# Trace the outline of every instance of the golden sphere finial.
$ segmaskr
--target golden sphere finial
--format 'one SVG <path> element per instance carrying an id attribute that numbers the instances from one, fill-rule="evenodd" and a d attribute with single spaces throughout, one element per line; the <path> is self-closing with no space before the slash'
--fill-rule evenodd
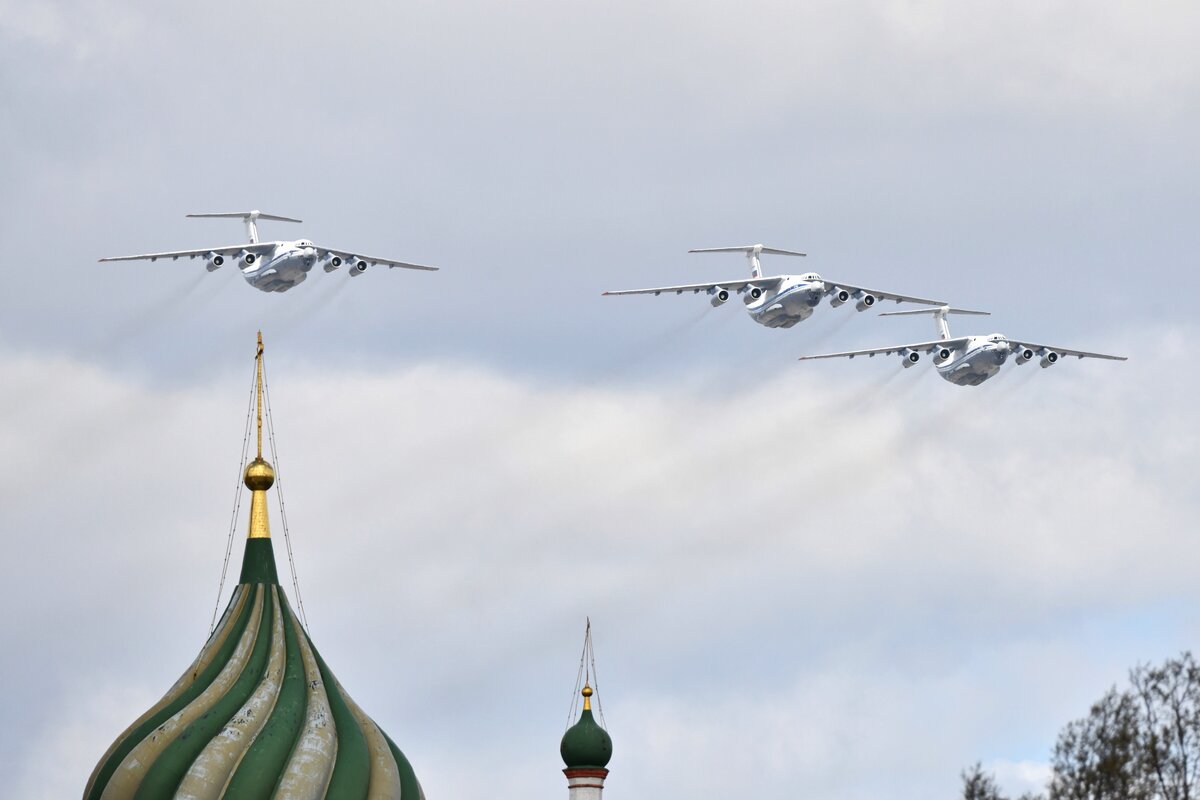
<path id="1" fill-rule="evenodd" d="M 582 690 L 582 694 L 585 698 L 589 698 L 593 695 L 593 691 L 590 685 L 585 685 Z"/>
<path id="2" fill-rule="evenodd" d="M 244 484 L 252 491 L 265 491 L 272 487 L 275 480 L 275 474 L 271 465 L 259 456 L 247 465 L 244 475 Z"/>

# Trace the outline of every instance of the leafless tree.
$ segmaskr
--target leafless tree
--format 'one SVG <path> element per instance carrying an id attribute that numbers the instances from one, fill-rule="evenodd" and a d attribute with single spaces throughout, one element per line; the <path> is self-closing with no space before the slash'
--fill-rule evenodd
<path id="1" fill-rule="evenodd" d="M 978 762 L 970 768 L 962 772 L 963 785 L 962 796 L 963 800 L 1006 800 L 1000 794 L 993 775 L 983 772 L 982 765 Z"/>
<path id="2" fill-rule="evenodd" d="M 1130 671 L 1130 686 L 1127 690 L 1110 689 L 1090 710 L 1087 716 L 1068 724 L 1059 735 L 1053 753 L 1053 773 L 1049 787 L 1049 800 L 1200 800 L 1200 666 L 1189 651 L 1158 666 L 1143 664 Z M 1003 800 L 993 778 L 978 764 L 963 773 L 963 800 Z M 1039 800 L 1028 795 L 1020 800 Z"/>
<path id="3" fill-rule="evenodd" d="M 1142 664 L 1131 672 L 1133 691 L 1141 705 L 1140 747 L 1144 770 L 1154 783 L 1156 791 L 1155 797 L 1164 800 L 1194 800 L 1197 796 L 1197 784 L 1200 767 L 1200 668 L 1189 651 L 1157 668 Z"/>
<path id="4" fill-rule="evenodd" d="M 1060 734 L 1054 750 L 1052 779 L 1050 789 L 1050 800 L 1149 800 L 1153 797 L 1152 786 L 1144 772 L 1141 754 L 1141 732 L 1138 701 L 1130 692 L 1120 692 L 1114 687 L 1092 707 L 1088 716 L 1067 725 Z"/>
<path id="5" fill-rule="evenodd" d="M 982 765 L 978 762 L 961 774 L 963 782 L 962 800 L 1009 800 L 1001 794 L 992 774 L 984 772 Z M 1027 793 L 1020 796 L 1017 800 L 1045 800 L 1040 796 Z"/>

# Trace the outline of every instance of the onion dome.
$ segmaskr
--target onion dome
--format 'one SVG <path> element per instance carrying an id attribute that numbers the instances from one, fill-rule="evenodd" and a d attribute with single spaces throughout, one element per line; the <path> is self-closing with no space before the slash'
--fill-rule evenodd
<path id="1" fill-rule="evenodd" d="M 594 691 L 586 683 L 582 690 L 584 700 L 583 707 L 579 720 L 567 730 L 561 741 L 560 752 L 567 769 L 591 768 L 604 769 L 612 757 L 612 741 L 608 733 L 595 721 L 591 708 L 591 698 Z"/>
<path id="2" fill-rule="evenodd" d="M 279 585 L 268 523 L 266 493 L 275 480 L 273 467 L 262 457 L 262 345 L 260 333 L 257 358 L 258 456 L 247 467 L 243 481 L 252 492 L 249 528 L 240 580 L 224 613 L 199 655 L 164 697 L 120 735 L 96 765 L 86 787 L 83 800 L 124 800 L 296 798 L 423 800 L 424 794 L 407 759 L 382 729 L 350 698 L 321 656 Z"/>

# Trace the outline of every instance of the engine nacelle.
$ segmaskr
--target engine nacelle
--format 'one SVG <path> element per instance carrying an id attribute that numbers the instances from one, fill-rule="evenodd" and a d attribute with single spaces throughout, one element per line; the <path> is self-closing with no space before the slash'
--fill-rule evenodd
<path id="1" fill-rule="evenodd" d="M 729 291 L 721 287 L 715 287 L 709 290 L 711 297 L 710 303 L 713 307 L 717 307 L 723 304 L 729 300 L 730 295 Z"/>
<path id="2" fill-rule="evenodd" d="M 1057 363 L 1060 358 L 1059 354 L 1053 351 L 1048 351 L 1042 358 L 1039 363 L 1042 368 L 1046 368 Z"/>
<path id="3" fill-rule="evenodd" d="M 763 291 L 760 287 L 749 285 L 742 290 L 744 294 L 743 302 L 748 305 L 760 299 L 763 295 Z"/>
<path id="4" fill-rule="evenodd" d="M 349 269 L 349 273 L 351 277 L 357 277 L 366 271 L 368 264 L 362 260 L 357 260 Z"/>
<path id="5" fill-rule="evenodd" d="M 934 358 L 935 363 L 940 364 L 950 359 L 952 352 L 949 348 L 942 347 L 935 353 Z"/>
<path id="6" fill-rule="evenodd" d="M 858 301 L 856 304 L 856 310 L 862 312 L 875 305 L 877 299 L 872 294 L 864 294 Z"/>
<path id="7" fill-rule="evenodd" d="M 1028 348 L 1021 348 L 1017 353 L 1015 360 L 1015 363 L 1019 365 L 1029 362 L 1035 357 L 1035 352 Z"/>
<path id="8" fill-rule="evenodd" d="M 255 253 L 243 252 L 239 260 L 244 268 L 252 267 L 258 261 L 258 257 Z"/>
<path id="9" fill-rule="evenodd" d="M 851 298 L 851 294 L 846 290 L 842 289 L 838 289 L 831 293 L 831 298 L 830 303 L 831 307 L 836 308 L 844 304 Z"/>
<path id="10" fill-rule="evenodd" d="M 208 256 L 206 266 L 207 271 L 211 272 L 221 267 L 225 262 L 224 257 L 218 254 L 213 253 Z"/>
<path id="11" fill-rule="evenodd" d="M 916 365 L 920 360 L 920 355 L 918 352 L 907 349 L 901 352 L 902 360 L 902 366 L 907 369 Z"/>
<path id="12" fill-rule="evenodd" d="M 331 256 L 324 261 L 323 266 L 324 271 L 328 273 L 336 270 L 342 266 L 343 262 L 341 258 L 337 256 Z"/>

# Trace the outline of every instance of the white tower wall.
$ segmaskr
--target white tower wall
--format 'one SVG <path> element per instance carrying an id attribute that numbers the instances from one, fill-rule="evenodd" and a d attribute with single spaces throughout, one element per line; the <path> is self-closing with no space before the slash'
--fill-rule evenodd
<path id="1" fill-rule="evenodd" d="M 602 800 L 602 793 L 605 779 L 608 773 L 608 769 L 580 768 L 573 769 L 569 768 L 564 770 L 564 774 L 567 776 L 569 789 L 569 800 Z"/>

